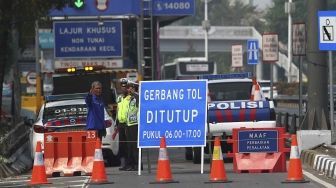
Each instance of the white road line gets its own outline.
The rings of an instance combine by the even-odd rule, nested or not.
[[[31,180],[13,180],[11,181],[6,181],[0,182],[0,186],[2,184],[14,183],[21,182],[26,182]]]
[[[90,185],[88,185],[90,178],[90,177],[89,175],[82,186],[82,188],[86,188]]]
[[[78,182],[81,183],[87,181],[85,180],[75,180],[71,181],[65,181],[68,183],[74,183]]]
[[[81,183],[80,185],[72,185],[69,187],[82,187]]]
[[[324,181],[320,179],[314,175],[304,170],[303,169],[303,174],[316,182],[326,187],[327,188],[336,188],[336,186]]]

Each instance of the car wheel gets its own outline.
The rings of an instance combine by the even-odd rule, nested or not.
[[[191,147],[186,147],[185,150],[185,159],[188,160],[192,160],[193,158],[193,152]]]
[[[201,148],[199,147],[194,147],[193,149],[192,147],[193,153],[193,163],[196,164],[200,164],[201,162]]]
[[[120,160],[118,156],[119,155],[114,155],[112,151],[113,150],[110,150],[106,149],[108,150],[103,150],[103,155],[104,161],[107,167],[120,166]]]

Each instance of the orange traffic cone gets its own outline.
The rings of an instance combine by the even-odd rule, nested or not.
[[[151,182],[152,184],[163,183],[178,183],[178,181],[175,181],[173,180],[171,171],[170,164],[167,151],[165,137],[161,137],[160,143],[160,147],[158,160],[156,182]]]
[[[309,182],[304,179],[302,171],[302,167],[300,158],[299,153],[297,139],[297,137],[294,133],[292,136],[291,134],[291,148],[288,174],[287,180],[282,183],[304,183]]]
[[[34,163],[31,180],[29,184],[31,185],[48,184],[49,184],[47,180],[46,172],[44,164],[44,160],[42,150],[41,143],[42,142],[38,141],[36,146],[36,150],[34,158]]]
[[[97,138],[95,148],[94,159],[92,171],[92,176],[90,182],[90,184],[109,184],[113,182],[108,182],[106,174],[104,162],[102,153],[101,144],[100,138]]]
[[[220,138],[216,136],[215,140],[213,152],[211,168],[210,173],[210,181],[204,183],[225,183],[232,182],[227,180],[223,158],[221,149]]]

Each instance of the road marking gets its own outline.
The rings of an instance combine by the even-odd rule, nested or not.
[[[89,187],[89,183],[88,185],[90,179],[89,175],[82,186],[82,188],[86,188]]]
[[[16,180],[8,181],[4,180],[6,181],[0,182],[0,186],[2,184],[12,183],[23,182],[31,181],[29,180]]]
[[[320,179],[314,175],[304,170],[303,169],[303,174],[314,181],[326,187],[327,188],[335,188],[336,186],[333,185]]]

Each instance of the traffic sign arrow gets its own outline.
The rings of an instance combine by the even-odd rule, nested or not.
[[[84,0],[76,0],[75,3],[74,3],[76,8],[82,8],[84,4]]]

